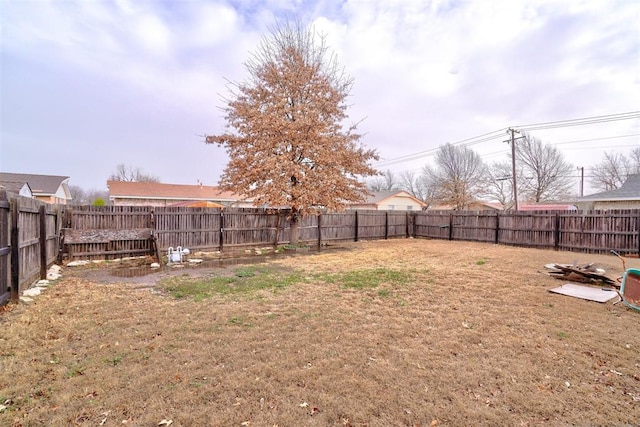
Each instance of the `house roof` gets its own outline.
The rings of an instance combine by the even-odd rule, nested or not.
[[[576,210],[575,205],[571,204],[519,204],[518,209],[521,211],[539,211],[560,210]]]
[[[582,197],[577,199],[578,202],[585,201],[617,201],[640,200],[640,174],[631,174],[621,187],[617,189],[598,193]]]
[[[364,205],[376,205],[380,204],[386,200],[395,197],[402,197],[410,199],[416,202],[421,206],[426,206],[427,204],[421,200],[416,198],[406,191],[402,190],[390,191],[371,192],[371,194],[365,202],[361,203],[354,203],[357,205],[363,204]]]
[[[188,201],[183,201],[170,204],[168,207],[195,207],[216,208],[224,208],[225,206],[221,204],[210,201],[194,201],[190,200]]]
[[[69,180],[69,176],[42,175],[14,173],[0,172],[0,182],[3,186],[6,183],[28,183],[31,190],[34,195],[54,195],[65,181]]]
[[[210,200],[233,202],[243,198],[241,196],[229,191],[222,191],[217,187],[213,186],[197,185],[166,184],[162,183],[142,182],[107,181],[110,197],[115,198],[146,199],[189,200],[201,200],[205,201]]]
[[[5,190],[10,193],[13,193],[18,194],[25,186],[30,189],[29,184],[25,182],[15,181],[5,181],[0,179],[0,189]]]

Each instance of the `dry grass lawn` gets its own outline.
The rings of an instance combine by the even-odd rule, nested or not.
[[[103,426],[197,426],[438,426],[638,425],[640,418],[640,315],[621,304],[600,304],[547,292],[563,283],[540,273],[546,263],[596,262],[614,276],[622,273],[620,261],[612,256],[557,252],[470,243],[411,239],[344,244],[343,248],[268,261],[268,265],[237,266],[215,269],[184,269],[176,279],[157,274],[134,279],[116,279],[106,270],[65,268],[63,278],[32,303],[9,306],[0,317],[0,426],[72,425]],[[216,293],[201,287],[176,299],[176,283],[186,284],[187,275],[217,282]],[[267,276],[261,286],[244,288],[237,278]],[[640,267],[640,260],[628,260],[627,267]]]

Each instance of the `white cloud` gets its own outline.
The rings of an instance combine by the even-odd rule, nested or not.
[[[355,121],[368,116],[360,129],[367,133],[364,142],[388,158],[412,153],[512,125],[640,110],[640,77],[638,73],[640,5],[636,2],[601,0],[476,0],[409,0],[398,2],[359,0],[303,2],[299,0],[226,0],[175,2],[117,1],[5,2],[0,18],[4,81],[11,81],[23,99],[2,98],[3,106],[20,105],[23,119],[40,114],[40,105],[55,105],[53,83],[67,88],[68,108],[58,121],[96,123],[96,114],[111,118],[104,131],[113,133],[113,140],[135,134],[139,144],[155,147],[143,160],[164,165],[165,171],[176,155],[167,156],[166,145],[179,143],[168,138],[191,138],[194,134],[222,130],[219,93],[226,94],[225,77],[237,82],[247,77],[243,64],[258,44],[261,36],[276,19],[299,17],[327,35],[327,42],[346,71],[355,77],[351,115]],[[40,143],[34,129],[16,128],[10,123],[12,135],[20,135],[20,145],[31,137],[34,145]],[[55,130],[55,120],[45,123],[52,140],[65,141],[70,129]],[[87,95],[72,93],[77,88],[91,88],[90,108],[83,100],[75,111],[72,100]],[[29,91],[25,75],[40,82],[42,91]],[[617,125],[627,133],[640,132],[637,122]],[[192,164],[183,168],[182,178],[199,167]],[[473,148],[487,153],[496,149],[484,144]],[[544,137],[569,140],[573,137],[556,133]],[[576,128],[566,131],[577,136],[584,130]],[[200,149],[188,148],[198,154],[196,164],[203,156]],[[603,136],[617,131],[602,127]],[[129,139],[124,147],[129,150],[135,142]],[[122,105],[126,112],[112,111]],[[152,174],[154,168],[140,164]],[[494,145],[507,149],[500,140]],[[218,154],[215,162],[225,162]]]
[[[154,53],[164,55],[169,55],[171,52],[171,34],[159,17],[147,14],[140,17],[137,21],[135,27],[135,34],[142,47],[147,49]]]

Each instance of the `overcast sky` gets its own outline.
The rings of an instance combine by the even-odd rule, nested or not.
[[[640,1],[584,0],[368,1],[364,0],[326,1],[277,0],[93,1],[0,0],[1,108],[0,167],[1,171],[71,176],[71,184],[88,189],[106,189],[106,180],[119,163],[140,168],[167,183],[215,185],[227,161],[225,149],[203,143],[203,135],[223,132],[222,96],[228,93],[225,80],[242,81],[248,76],[243,64],[275,21],[290,16],[314,25],[315,30],[325,34],[340,63],[355,79],[351,100],[350,120],[359,121],[364,144],[377,150],[382,159],[376,166],[394,171],[416,170],[433,159],[433,150],[447,142],[454,143],[496,131],[495,138],[471,146],[488,162],[505,160],[509,147],[505,128],[640,111]],[[606,150],[626,153],[640,145],[640,113],[630,119],[530,131],[535,136],[558,147],[575,166],[588,168],[598,162]],[[425,153],[411,161],[394,161],[416,153]]]

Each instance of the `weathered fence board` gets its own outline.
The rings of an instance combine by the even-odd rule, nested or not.
[[[26,198],[17,198],[18,208],[18,235],[19,243],[18,247],[19,251],[19,287],[21,288],[23,284],[28,284],[40,278],[41,251],[40,244],[40,202],[34,199]]]
[[[640,210],[621,210],[617,211],[531,211],[525,212],[453,211],[435,211],[415,213],[415,237],[492,242],[506,245],[597,253],[607,253],[612,250],[628,254],[640,254]]]
[[[192,249],[207,249],[220,247],[221,243],[222,223],[222,210],[215,208],[197,208],[175,207],[167,207],[165,208],[156,208],[154,213],[155,219],[155,228],[154,232],[157,237],[158,246],[165,249],[179,246]]]
[[[21,291],[37,280],[46,278],[46,268],[55,262],[58,252],[58,211],[57,206],[49,205],[31,198],[16,196],[11,196],[0,190],[0,305],[6,303],[10,299],[17,300]]]
[[[10,297],[10,281],[11,277],[10,272],[10,255],[11,251],[10,242],[10,229],[11,225],[10,216],[10,205],[5,191],[0,190],[0,305],[6,304]]]
[[[450,239],[450,228],[453,214],[449,211],[432,211],[434,212],[416,213],[415,216],[414,232],[416,237],[422,237],[440,239]]]
[[[322,219],[321,229],[322,237],[322,241],[354,241],[356,236],[354,224],[355,224],[355,212],[343,212],[341,213],[322,214]]]
[[[450,211],[407,212],[387,211],[355,211],[305,216],[299,224],[300,240],[307,243],[377,239],[411,236],[454,240],[477,241],[520,246],[592,252],[606,252],[613,249],[626,253],[639,253],[639,210],[634,211],[606,212],[552,211],[540,212]],[[177,207],[173,208],[125,207],[96,208],[74,207],[74,211],[66,217],[73,229],[151,228],[161,249],[180,246],[192,249],[219,249],[239,247],[276,245],[288,242],[290,233],[286,211],[245,208],[227,209]],[[122,254],[130,249],[137,254],[151,251],[150,242],[138,242],[137,246],[126,246],[124,239],[120,245],[108,249]],[[95,246],[74,251],[77,255],[95,252],[102,255],[109,250]]]
[[[605,252],[612,250],[623,253],[640,253],[640,210],[616,210],[614,211],[593,211],[570,215],[563,212],[558,214],[560,221],[560,233],[558,249],[570,251],[591,252]]]

